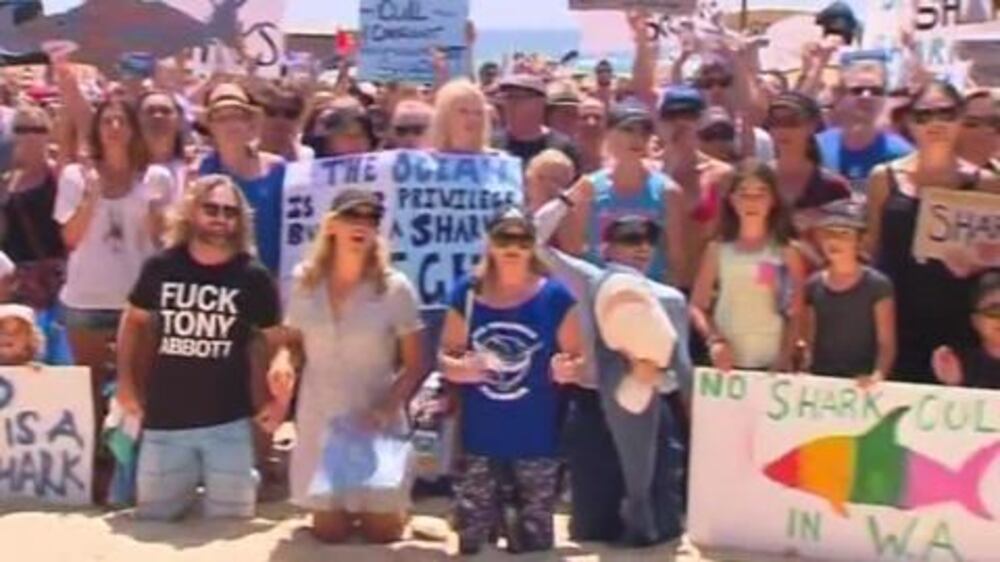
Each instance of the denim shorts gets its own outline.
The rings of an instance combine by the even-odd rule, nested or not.
[[[251,422],[248,418],[213,426],[178,430],[144,430],[138,463],[137,484],[137,516],[144,519],[173,520],[182,517],[195,502],[199,484],[204,486],[203,508],[205,517],[248,518],[254,516],[258,479],[254,467],[254,452]]]
[[[97,309],[84,309],[74,308],[64,304],[61,306],[63,325],[68,329],[75,329],[97,331],[117,330],[122,312],[121,310]]]

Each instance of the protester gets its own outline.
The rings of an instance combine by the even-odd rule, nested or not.
[[[580,121],[580,107],[581,103],[580,94],[576,86],[573,82],[565,80],[554,82],[548,86],[546,96],[546,111],[545,122],[546,126],[570,139],[576,140],[578,137]]]
[[[369,111],[351,97],[340,97],[317,109],[314,114],[307,119],[305,143],[313,149],[317,158],[333,157],[368,152],[375,149],[378,143],[378,138],[375,131],[375,124]]]
[[[657,224],[638,215],[618,217],[605,228],[602,250],[608,264],[607,270],[544,246],[572,206],[588,204],[589,182],[581,181],[572,189],[535,212],[541,257],[552,269],[554,277],[565,283],[581,306],[581,330],[586,360],[579,381],[571,393],[564,433],[566,453],[569,464],[572,500],[570,527],[571,539],[579,541],[623,541],[636,547],[672,540],[679,536],[681,506],[678,498],[682,484],[676,476],[684,459],[678,436],[684,433],[681,391],[689,392],[693,368],[687,352],[688,316],[685,299],[677,290],[658,283],[647,284],[650,299],[661,306],[677,336],[677,342],[657,342],[663,348],[675,343],[667,372],[659,365],[614,351],[598,334],[607,332],[595,301],[609,277],[618,274],[641,277],[650,265],[656,247],[662,241]],[[626,411],[615,396],[627,373],[640,374],[659,389],[662,399],[653,401],[641,412]],[[633,318],[642,331],[654,329],[644,318]]]
[[[901,136],[880,128],[880,118],[885,106],[885,98],[887,87],[887,70],[883,62],[868,59],[850,61],[842,71],[841,78],[845,95],[838,107],[841,126],[828,129],[819,134],[817,138],[824,167],[847,178],[850,182],[854,196],[865,197],[868,192],[868,180],[873,169],[880,164],[905,156],[912,151],[912,147]]]
[[[705,57],[694,76],[692,84],[701,91],[707,107],[721,107],[729,116],[733,124],[735,149],[738,158],[754,157],[763,161],[771,161],[774,157],[774,145],[767,132],[755,126],[753,117],[755,98],[752,88],[756,83],[756,79],[746,61],[751,51],[749,45],[741,45],[741,50],[730,50],[723,54]]]
[[[938,346],[949,345],[961,348],[972,345],[974,336],[967,320],[966,304],[971,296],[973,267],[964,259],[932,260],[921,264],[914,258],[913,249],[922,190],[928,188],[967,190],[995,189],[987,173],[959,159],[956,149],[964,110],[964,99],[948,82],[933,81],[913,94],[910,125],[918,146],[914,154],[877,167],[873,172],[869,184],[868,215],[869,249],[875,257],[877,267],[891,279],[896,290],[898,308],[897,329],[899,348],[895,371],[901,379],[910,382],[933,382],[930,371],[931,354]]]
[[[450,82],[440,89],[436,97],[434,113],[429,132],[430,146],[435,150],[446,152],[480,153],[488,151],[491,137],[491,128],[486,109],[487,103],[485,96],[474,84],[464,79],[458,79]]]
[[[596,89],[594,95],[608,108],[615,100],[615,92],[614,88],[615,82],[615,73],[612,64],[607,59],[602,59],[595,65],[594,74]]]
[[[9,169],[11,162],[14,142],[13,123],[14,110],[13,105],[13,97],[10,86],[4,78],[0,75],[0,175],[5,174]]]
[[[584,174],[589,174],[597,171],[603,167],[605,157],[603,148],[607,126],[607,108],[599,99],[592,97],[585,97],[581,102],[579,109],[579,116],[580,122],[577,128],[576,142],[580,150],[580,167],[577,172]]]
[[[136,100],[141,135],[146,147],[150,163],[162,165],[172,172],[176,186],[181,191],[186,184],[188,165],[185,152],[186,142],[184,111],[173,96],[167,93],[154,90],[143,94]]]
[[[987,389],[1000,389],[1000,270],[995,270],[980,277],[974,295],[971,319],[979,340],[977,345],[966,348],[939,347],[933,354],[933,368],[938,381],[948,385]]]
[[[474,276],[459,283],[451,296],[441,338],[440,368],[447,380],[460,386],[460,428],[462,453],[455,484],[455,525],[462,555],[477,554],[498,524],[503,526],[510,552],[544,551],[553,547],[553,513],[557,497],[560,384],[574,381],[581,348],[578,313],[572,296],[563,285],[549,278],[534,249],[535,233],[531,219],[515,207],[502,210],[490,223],[486,253]],[[502,505],[500,490],[506,484],[513,486],[515,505]]]
[[[652,116],[641,104],[618,104],[611,109],[606,144],[606,150],[613,165],[591,175],[587,180],[592,183],[594,196],[588,205],[574,209],[574,215],[560,235],[567,250],[573,254],[586,256],[589,261],[600,262],[601,235],[603,228],[616,217],[626,214],[638,214],[649,218],[661,226],[664,244],[658,246],[647,274],[653,279],[666,282],[683,266],[683,242],[679,215],[683,210],[680,190],[674,186],[672,180],[661,173],[649,170],[644,160],[654,127]]]
[[[329,496],[311,497],[310,486],[318,470],[322,472],[324,435],[331,420],[345,418],[369,432],[403,434],[403,408],[423,380],[423,337],[417,297],[411,284],[401,273],[389,267],[386,244],[379,239],[378,228],[385,209],[374,193],[346,189],[337,195],[307,258],[299,265],[285,323],[302,332],[301,351],[293,358],[290,349],[276,357],[272,372],[292,373],[297,363],[300,367],[306,357],[295,417],[297,442],[291,458],[292,502],[313,512],[312,534],[324,542],[341,542],[349,537],[356,520],[367,542],[383,543],[399,540],[406,524],[411,478],[405,477],[400,487],[352,489]]]
[[[52,218],[56,197],[57,185],[55,164],[50,158],[48,151],[51,132],[51,120],[42,107],[24,105],[18,108],[12,121],[15,138],[12,168],[0,181],[6,200],[3,204],[3,216],[4,232],[2,250],[17,264],[15,300],[39,310],[46,310],[55,306],[65,275],[66,250],[61,236],[59,223]]]
[[[789,244],[792,234],[790,211],[780,193],[774,171],[765,164],[750,159],[741,164],[723,198],[718,241],[710,243],[704,254],[691,299],[692,323],[707,343],[712,365],[724,371],[734,369],[760,369],[784,372],[792,368],[795,345],[799,337],[802,308],[802,288],[804,281],[804,266],[798,251]]]
[[[576,175],[573,163],[560,151],[553,149],[547,149],[531,160],[526,168],[524,176],[525,200],[527,208],[534,212],[547,202],[556,197],[571,184]]]
[[[541,77],[529,74],[513,74],[502,79],[499,86],[503,104],[503,115],[505,130],[498,133],[493,142],[493,146],[520,158],[525,165],[535,156],[547,148],[554,148],[563,152],[573,161],[575,166],[579,168],[579,152],[570,138],[544,125],[546,105],[546,87]]]
[[[305,96],[293,87],[270,85],[259,94],[259,101],[263,108],[263,119],[261,129],[260,150],[281,156],[288,162],[309,161],[315,157],[314,150],[300,142],[302,119],[305,112],[306,102]]]
[[[116,398],[128,414],[143,418],[143,441],[139,453],[137,483],[137,514],[140,518],[170,520],[181,518],[195,501],[199,484],[204,485],[204,514],[210,517],[250,517],[254,514],[257,483],[253,473],[254,450],[251,419],[255,413],[252,388],[263,389],[264,381],[251,381],[251,347],[259,337],[274,345],[286,343],[279,325],[279,296],[267,270],[253,257],[253,228],[249,203],[231,178],[210,174],[192,183],[171,213],[165,250],[146,262],[132,291],[118,331],[118,386]],[[156,333],[155,352],[146,354],[142,349],[142,339],[148,333]],[[258,403],[265,401],[258,389]],[[269,412],[269,403],[259,411]]]
[[[481,65],[478,74],[480,88],[484,91],[486,91],[493,87],[499,78],[500,74],[500,66],[494,62],[486,62]]]
[[[390,123],[384,145],[386,149],[421,149],[429,147],[427,133],[434,115],[434,108],[425,102],[417,100],[405,100],[396,105]]]
[[[259,150],[256,145],[260,108],[251,104],[250,97],[242,87],[234,83],[222,83],[209,92],[204,115],[215,148],[199,164],[199,175],[225,174],[231,177],[238,185],[254,211],[255,238],[260,259],[275,274],[280,266],[281,208],[285,169],[285,163],[279,156]]]
[[[959,138],[959,155],[964,159],[995,174],[1000,174],[1000,97],[988,90],[977,89],[966,94],[963,128]]]
[[[720,106],[713,106],[705,110],[698,123],[698,128],[697,132],[700,149],[711,158],[730,164],[736,163],[740,158],[737,146],[737,129],[733,118],[726,109]]]
[[[805,345],[810,359],[802,370],[819,375],[858,378],[867,383],[885,380],[891,372],[896,350],[895,307],[892,284],[885,275],[862,263],[863,236],[866,224],[860,205],[849,200],[838,200],[822,206],[822,215],[817,224],[819,244],[827,264],[824,269],[812,275],[806,284]]]
[[[23,366],[32,364],[39,359],[45,346],[43,335],[37,326],[34,311],[28,306],[17,304],[0,304],[0,366]]]

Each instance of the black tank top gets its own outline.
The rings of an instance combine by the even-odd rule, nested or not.
[[[65,257],[65,250],[61,234],[60,225],[52,218],[57,188],[54,176],[50,173],[40,185],[10,193],[3,210],[8,230],[2,245],[3,250],[16,264],[44,259]]]

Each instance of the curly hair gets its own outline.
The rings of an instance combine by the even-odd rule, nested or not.
[[[256,255],[253,220],[253,211],[243,193],[230,177],[218,173],[201,177],[191,182],[185,190],[183,196],[170,209],[167,214],[167,225],[164,237],[164,245],[169,248],[187,245],[192,240],[194,233],[193,223],[196,210],[210,195],[216,188],[225,187],[231,190],[236,198],[240,209],[237,230],[231,240],[232,247],[239,253]]]

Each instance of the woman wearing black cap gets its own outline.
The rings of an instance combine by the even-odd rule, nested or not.
[[[336,196],[308,255],[296,270],[285,323],[303,333],[296,347],[280,351],[272,365],[272,377],[291,377],[295,366],[303,369],[296,413],[297,443],[291,458],[291,484],[292,502],[313,512],[312,532],[324,542],[340,542],[349,537],[356,521],[364,537],[371,542],[382,543],[398,540],[406,523],[411,479],[409,474],[399,475],[401,482],[397,487],[373,488],[357,487],[320,496],[311,495],[311,485],[324,464],[324,434],[328,427],[353,428],[376,434],[402,432],[403,407],[423,379],[423,326],[418,311],[419,304],[414,289],[405,276],[389,266],[387,249],[377,233],[385,209],[373,192],[348,189]]]
[[[374,150],[377,141],[371,116],[364,107],[351,98],[339,98],[319,108],[310,115],[306,122],[303,143],[311,148],[319,158],[341,156],[368,152]]]
[[[580,368],[581,345],[576,301],[563,285],[550,278],[535,249],[535,231],[532,220],[521,209],[510,208],[503,211],[490,223],[484,257],[473,276],[459,283],[451,296],[441,338],[440,367],[446,379],[459,386],[460,406],[459,426],[462,451],[455,484],[457,529],[461,554],[478,553],[498,524],[496,515],[502,512],[509,551],[520,552],[551,549],[554,541],[552,517],[558,493],[560,385],[575,381]],[[505,505],[499,489],[513,486],[513,505]]]

